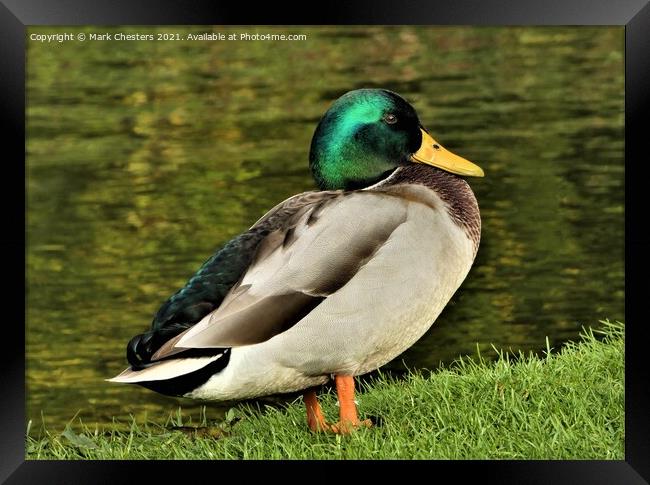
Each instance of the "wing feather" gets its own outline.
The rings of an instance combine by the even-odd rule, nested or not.
[[[211,347],[228,347],[253,344],[265,341],[293,326],[326,298],[340,289],[370,260],[398,227],[406,221],[408,201],[389,195],[376,192],[357,191],[353,192],[313,192],[289,199],[269,212],[257,224],[281,216],[285,220],[261,242],[253,259],[238,283],[234,285],[219,307],[167,345],[163,346],[153,358],[161,358],[181,349]]]

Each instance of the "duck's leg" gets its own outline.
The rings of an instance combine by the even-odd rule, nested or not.
[[[372,422],[367,419],[361,422],[358,418],[356,406],[354,399],[354,389],[355,385],[353,376],[345,375],[335,375],[335,381],[340,407],[340,419],[338,423],[331,426],[331,430],[338,434],[349,434],[353,429],[361,426],[370,427]]]
[[[320,407],[315,389],[310,389],[303,394],[303,398],[305,403],[307,414],[307,422],[310,429],[315,432],[324,431],[329,431],[330,427],[326,422]]]

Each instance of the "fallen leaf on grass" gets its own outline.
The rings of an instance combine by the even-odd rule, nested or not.
[[[80,448],[97,448],[97,445],[89,438],[83,435],[76,434],[70,427],[66,427],[62,434],[63,438],[64,437],[74,445]]]

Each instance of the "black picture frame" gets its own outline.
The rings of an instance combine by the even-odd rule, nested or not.
[[[391,2],[386,0],[343,2],[326,2],[281,10],[272,2],[253,7],[243,2],[225,4],[212,1],[128,0],[85,1],[81,0],[3,0],[0,4],[0,76],[2,104],[4,177],[6,182],[0,191],[3,213],[4,236],[0,241],[9,271],[4,277],[3,306],[5,341],[0,353],[2,382],[2,424],[0,436],[0,480],[10,483],[128,483],[142,480],[157,481],[158,477],[187,470],[186,477],[216,481],[233,470],[237,463],[212,462],[146,461],[25,461],[25,378],[24,331],[25,308],[17,304],[27,287],[19,284],[25,272],[25,207],[18,202],[25,201],[25,138],[25,63],[26,27],[33,25],[116,25],[125,24],[178,25],[182,24],[311,25],[348,24],[513,25],[625,25],[625,225],[626,245],[625,264],[626,286],[626,442],[625,461],[528,461],[420,462],[414,466],[433,466],[435,472],[462,482],[473,476],[482,481],[505,483],[603,484],[622,483],[648,483],[650,479],[650,382],[645,350],[646,317],[641,311],[649,293],[647,273],[650,269],[650,241],[643,224],[647,219],[643,185],[648,175],[650,140],[643,123],[648,117],[650,98],[650,6],[649,0],[508,0],[463,0]],[[260,465],[273,468],[280,478],[286,474],[288,462],[268,462]],[[385,462],[363,466],[363,474],[382,472]],[[302,466],[307,476],[314,471],[311,464],[294,462]]]

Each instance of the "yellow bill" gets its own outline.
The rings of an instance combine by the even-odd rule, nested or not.
[[[484,172],[480,167],[469,161],[447,150],[439,144],[425,131],[421,129],[422,135],[422,143],[419,149],[411,156],[414,162],[431,165],[446,171],[456,174],[468,176],[484,177]]]

